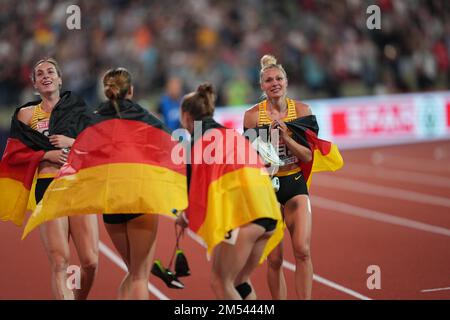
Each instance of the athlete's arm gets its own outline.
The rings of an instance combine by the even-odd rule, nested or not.
[[[45,153],[41,161],[46,161],[51,162],[56,164],[61,165],[65,163],[67,159],[67,157],[63,152],[63,150],[53,150],[45,152]]]
[[[244,129],[256,128],[257,127],[258,113],[258,109],[255,108],[255,106],[245,111],[243,122]]]
[[[74,143],[75,139],[62,135],[51,135],[49,138],[50,142],[54,147],[61,148],[68,148],[72,147],[73,143]]]
[[[310,149],[298,143],[288,134],[289,130],[282,120],[277,122],[272,125],[278,125],[280,130],[280,134],[285,143],[287,147],[301,162],[306,163],[312,160],[312,154]],[[307,105],[303,103],[296,101],[295,105],[296,109],[296,113],[298,117],[302,117],[312,115],[311,108]]]
[[[46,161],[54,163],[60,165],[64,163],[65,156],[62,151],[63,150],[54,150],[50,151],[46,151],[41,161]],[[35,107],[27,107],[20,109],[20,110],[17,115],[18,120],[29,126],[33,113],[33,108]],[[70,139],[72,138],[67,138]]]
[[[33,114],[33,107],[26,107],[20,109],[17,115],[18,120],[27,125],[29,125]]]

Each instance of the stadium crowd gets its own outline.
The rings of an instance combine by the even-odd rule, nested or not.
[[[111,66],[120,65],[128,68],[135,77],[136,97],[141,100],[161,95],[168,80],[174,77],[180,79],[185,92],[194,90],[201,82],[210,81],[219,90],[218,105],[242,105],[258,99],[262,93],[259,87],[259,57],[266,53],[273,53],[289,72],[289,90],[298,90],[297,98],[332,97],[432,90],[448,88],[450,83],[449,59],[450,45],[450,3],[446,0],[425,1],[417,0],[343,0],[337,1],[315,0],[222,0],[145,1],[106,0],[92,1],[82,0],[60,1],[47,0],[33,1],[1,0],[0,8],[0,107],[14,107],[34,94],[29,79],[30,70],[37,59],[44,56],[53,56],[64,66],[63,86],[84,96],[88,103],[96,103],[100,98],[100,76]],[[68,5],[77,4],[81,10],[81,30],[69,30],[66,25]],[[368,16],[367,7],[375,3],[381,8],[381,30],[368,30],[366,23]]]

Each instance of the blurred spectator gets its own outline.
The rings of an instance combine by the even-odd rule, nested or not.
[[[180,79],[176,77],[170,77],[167,82],[165,93],[161,96],[158,107],[157,112],[161,115],[162,119],[169,129],[174,130],[180,127],[179,118],[180,114],[179,110],[182,96],[183,96],[183,87],[182,83]]]
[[[243,106],[249,104],[252,100],[253,89],[251,85],[245,75],[242,71],[237,71],[235,75],[237,78],[231,78],[225,85],[225,95],[228,106]]]
[[[252,100],[260,94],[258,71],[259,58],[266,53],[273,53],[289,72],[289,85],[293,92],[301,92],[303,99],[318,97],[444,89],[450,85],[450,2],[446,0],[377,0],[279,0],[275,1],[255,0],[188,0],[184,1],[102,0],[95,1],[83,0],[64,1],[50,0],[1,0],[0,6],[0,106],[15,106],[28,99],[32,93],[28,77],[31,64],[43,56],[53,56],[65,67],[63,86],[81,93],[89,103],[95,103],[99,98],[97,94],[98,78],[105,69],[120,65],[126,67],[135,77],[137,99],[158,100],[169,75],[175,75],[181,79],[188,90],[194,90],[199,83],[209,81],[218,89],[218,105],[233,105]],[[68,30],[66,26],[67,6],[77,4],[81,9],[81,30]],[[366,28],[367,6],[377,4],[381,9],[381,30],[370,30]]]

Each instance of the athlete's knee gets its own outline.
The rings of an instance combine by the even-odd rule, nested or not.
[[[221,292],[226,288],[233,288],[234,286],[234,281],[235,279],[229,273],[225,272],[217,272],[217,271],[213,269],[211,273],[210,284],[211,288],[216,292],[218,291]]]
[[[216,292],[220,292],[223,290],[224,284],[224,279],[218,274],[213,270],[211,274],[210,282],[210,286],[213,291]]]
[[[66,272],[69,265],[69,258],[68,254],[55,250],[53,250],[49,252],[50,261],[52,269],[55,272]]]
[[[130,272],[130,276],[129,277],[132,282],[143,281],[147,281],[149,274],[146,272],[138,271],[140,272]]]
[[[81,267],[85,272],[94,273],[97,271],[98,267],[98,260],[96,259],[94,260],[86,261],[81,263]]]
[[[135,264],[131,263],[129,270],[131,280],[134,281],[138,281],[144,279],[148,279],[149,274],[150,270],[151,264],[145,262],[143,263]]]
[[[94,272],[97,270],[98,266],[98,253],[93,251],[90,252],[80,257],[80,261],[81,267],[84,271],[89,272]]]
[[[296,245],[294,242],[293,249],[294,257],[298,260],[304,261],[309,260],[311,255],[310,248],[309,244],[297,243]]]
[[[276,252],[272,252],[267,258],[269,268],[272,269],[277,270],[281,269],[283,261],[283,255]]]

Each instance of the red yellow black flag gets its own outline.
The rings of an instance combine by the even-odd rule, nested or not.
[[[67,162],[60,170],[58,174],[48,188],[42,200],[30,218],[24,232],[24,237],[39,224],[59,217],[84,214],[121,214],[125,213],[162,214],[173,216],[173,212],[184,210],[187,206],[186,164],[175,164],[171,158],[172,149],[178,142],[172,140],[170,133],[157,118],[129,100],[121,100],[120,105],[120,119],[116,114],[115,110],[108,102],[101,105],[97,113],[93,116],[90,124],[80,134],[75,141],[69,154]]]
[[[309,187],[311,183],[312,173],[323,171],[335,171],[341,168],[344,163],[338,148],[335,144],[329,141],[317,138],[319,129],[315,115],[309,115],[311,116],[302,117],[292,121],[286,122],[288,129],[293,132],[294,138],[296,141],[309,148],[312,152],[312,160],[307,163],[299,163],[308,186]]]
[[[224,240],[229,232],[260,218],[271,218],[277,221],[276,229],[266,246],[261,261],[265,259],[270,252],[282,240],[284,227],[280,210],[271,181],[261,160],[247,139],[240,135],[235,130],[224,128],[211,118],[202,120],[202,136],[194,140],[191,149],[191,154],[189,198],[189,206],[186,213],[189,223],[189,228],[198,234],[205,243],[208,253],[211,253],[215,246]]]
[[[49,141],[48,137],[18,120],[18,113],[23,108],[38,104],[42,101],[38,100],[26,104],[16,109],[12,119],[10,132],[6,147],[0,163],[0,220],[11,221],[19,226],[23,223],[25,216],[35,174],[39,164],[45,152],[56,149]],[[86,114],[87,110],[85,103],[81,98],[71,92],[67,91],[61,95],[59,102],[55,106],[50,117],[49,130],[49,134],[62,134],[71,137],[75,137],[78,133],[84,122],[87,118]]]

